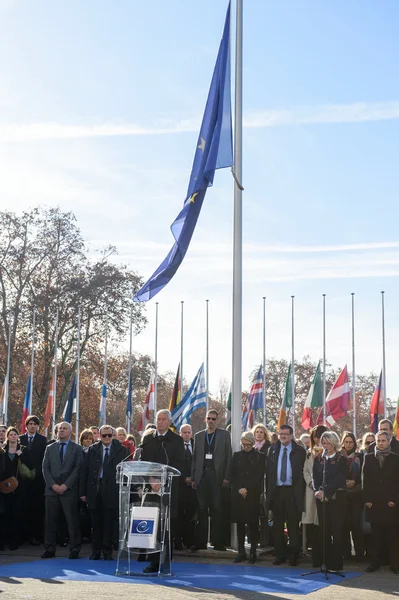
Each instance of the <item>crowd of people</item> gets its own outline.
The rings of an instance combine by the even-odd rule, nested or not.
[[[63,421],[57,425],[54,438],[49,442],[39,431],[39,419],[33,414],[26,419],[26,433],[21,436],[15,427],[0,426],[0,550],[14,550],[25,540],[36,546],[44,543],[43,559],[55,557],[58,545],[70,547],[69,559],[78,558],[83,540],[91,543],[91,560],[113,560],[113,552],[118,546],[118,502],[117,465],[125,460],[139,460],[167,464],[179,470],[181,475],[172,496],[171,529],[174,550],[181,550],[184,546],[193,552],[213,546],[215,550],[224,551],[231,541],[231,522],[237,526],[238,551],[233,561],[254,564],[262,554],[258,549],[273,546],[274,564],[297,565],[301,555],[303,534],[314,566],[336,571],[343,570],[344,561],[369,559],[366,571],[372,572],[387,564],[399,575],[399,441],[394,438],[392,422],[383,418],[376,434],[366,433],[360,441],[348,430],[341,437],[321,424],[296,440],[289,424],[282,425],[277,433],[270,433],[262,423],[241,434],[241,451],[232,453],[230,432],[218,426],[219,414],[211,409],[206,413],[205,428],[193,436],[191,425],[183,425],[178,433],[174,431],[169,410],[158,410],[154,424],[148,424],[137,447],[134,438],[122,427],[94,426],[81,432],[78,444],[73,441],[71,424]],[[159,554],[148,554],[149,564],[143,571],[150,573],[159,570]],[[246,538],[250,549],[246,555]]]

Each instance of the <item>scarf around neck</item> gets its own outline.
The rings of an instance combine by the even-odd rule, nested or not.
[[[376,445],[374,450],[377,460],[379,461],[380,467],[382,467],[386,458],[392,451],[390,445],[385,449],[386,450],[380,451]]]

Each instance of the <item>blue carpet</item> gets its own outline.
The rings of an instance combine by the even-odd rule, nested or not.
[[[62,558],[13,564],[0,567],[0,578],[7,577],[21,579],[31,578],[44,580],[75,581],[137,583],[149,585],[157,585],[216,590],[243,590],[261,593],[278,593],[307,594],[335,583],[342,582],[341,578],[331,574],[328,583],[320,573],[306,577],[301,577],[302,568],[290,568],[258,567],[232,565],[183,563],[175,562],[173,566],[174,577],[156,578],[139,576],[146,563],[139,563],[132,561],[131,566],[132,570],[137,571],[137,577],[127,577],[115,576],[116,561],[108,562],[102,561],[94,562],[87,559],[70,560]],[[361,575],[359,573],[345,573],[347,579]]]

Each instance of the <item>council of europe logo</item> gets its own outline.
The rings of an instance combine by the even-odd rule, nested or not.
[[[135,520],[134,518],[132,526],[132,530],[131,532],[135,534],[148,535],[152,534],[154,529],[154,522],[152,519],[147,521],[148,520]]]

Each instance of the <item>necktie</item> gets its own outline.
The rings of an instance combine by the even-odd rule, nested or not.
[[[185,450],[186,454],[191,455],[191,450],[190,445],[189,443],[185,443]]]
[[[109,447],[105,448],[105,455],[103,461],[103,469],[102,478],[105,478],[107,470],[109,459]]]
[[[288,460],[287,448],[284,448],[282,460],[281,467],[280,479],[283,484],[286,482],[287,478],[287,458]]]
[[[61,465],[63,464],[64,458],[64,448],[66,444],[64,443],[60,443],[60,457]]]
[[[29,436],[28,441],[28,449],[30,449],[32,445],[33,441],[33,436]]]

